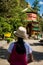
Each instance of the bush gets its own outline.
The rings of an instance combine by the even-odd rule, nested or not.
[[[5,39],[7,42],[8,43],[12,41],[14,39],[12,38],[5,38]]]

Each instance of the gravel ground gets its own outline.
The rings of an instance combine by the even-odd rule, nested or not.
[[[25,40],[27,43],[28,41],[31,46],[33,50],[33,56],[35,61],[29,64],[30,65],[43,65],[43,44],[38,42],[40,41],[38,40],[32,40],[28,39],[30,40]],[[7,61],[7,50],[9,46],[9,44],[7,44],[7,42],[3,40],[4,41],[0,41],[0,65],[9,65],[9,63]]]

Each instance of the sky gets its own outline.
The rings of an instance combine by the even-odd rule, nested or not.
[[[43,0],[39,0],[39,4],[41,7],[40,8],[40,12],[39,12],[41,16],[43,12]],[[31,7],[32,5],[34,1],[35,0],[25,0],[30,3]]]

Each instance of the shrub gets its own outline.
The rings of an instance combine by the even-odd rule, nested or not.
[[[8,43],[12,41],[14,39],[12,38],[5,38],[5,39],[7,42]]]

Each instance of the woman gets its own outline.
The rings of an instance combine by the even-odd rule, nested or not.
[[[27,39],[28,37],[26,31],[27,30],[23,27],[19,27],[17,31],[13,33],[17,36],[18,40],[17,41],[12,43],[8,49],[9,55],[8,60],[10,64],[11,65],[28,65],[26,64],[33,61],[32,53],[32,50],[29,44],[23,41],[25,40],[22,39]]]

